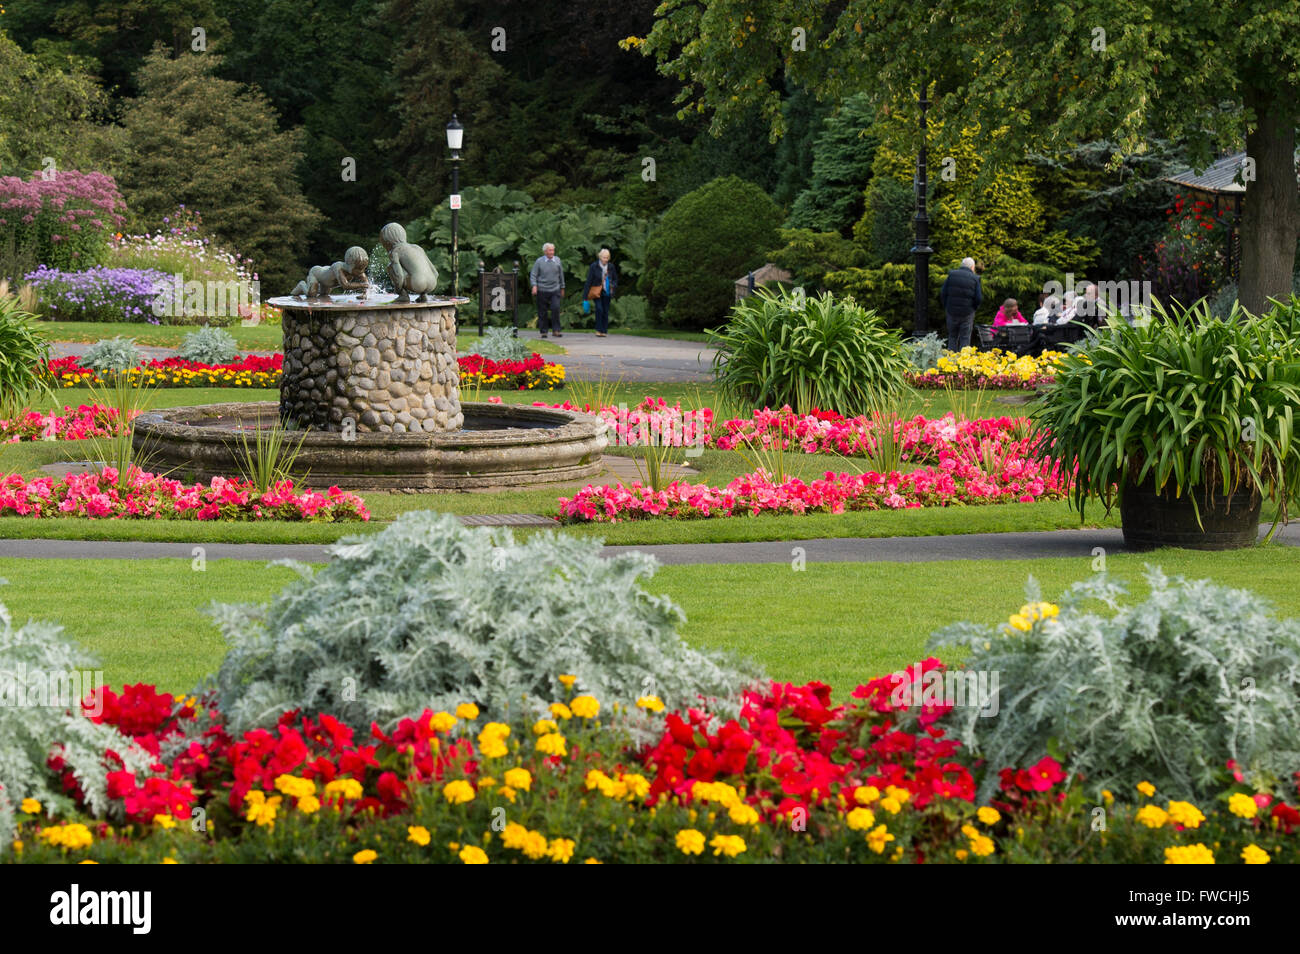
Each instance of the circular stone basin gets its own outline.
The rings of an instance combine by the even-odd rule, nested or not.
[[[572,411],[502,404],[462,403],[466,425],[461,430],[438,433],[407,434],[355,432],[289,431],[284,435],[290,449],[302,441],[293,469],[314,489],[334,485],[344,489],[407,492],[478,489],[581,480],[600,473],[607,425],[595,417]],[[150,456],[149,469],[182,479],[209,480],[214,476],[237,477],[246,456],[244,444],[254,453],[257,431],[279,425],[279,406],[272,402],[244,402],[173,408],[143,413],[134,421],[133,444]]]

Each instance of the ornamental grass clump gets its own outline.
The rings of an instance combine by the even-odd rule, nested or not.
[[[787,404],[801,414],[811,413],[814,408],[832,409],[848,416],[867,413],[874,407],[890,405],[903,391],[908,360],[897,332],[888,328],[875,312],[863,309],[851,299],[835,297],[829,293],[815,298],[759,290],[735,306],[722,332],[707,332],[717,351],[711,367],[726,398],[755,407],[779,408]]]
[[[1199,515],[1211,491],[1229,495],[1241,489],[1261,495],[1277,504],[1279,519],[1285,519],[1288,505],[1300,492],[1300,445],[1293,440],[1295,410],[1300,406],[1300,299],[1294,298],[1257,318],[1235,307],[1226,320],[1213,319],[1204,303],[1168,310],[1156,303],[1147,317],[1131,326],[1117,322],[1102,330],[1086,351],[1073,350],[1063,358],[1033,418],[1050,436],[1041,451],[1068,465],[1078,462],[1071,498],[1082,514],[1087,500],[1095,494],[1109,510],[1121,500],[1127,488],[1153,481],[1155,491],[1191,496]]]
[[[698,705],[701,696],[732,700],[759,675],[756,670],[722,655],[690,648],[676,632],[683,613],[667,597],[647,592],[641,584],[657,564],[642,553],[601,558],[599,541],[545,533],[517,542],[507,529],[465,528],[451,515],[420,511],[403,514],[380,534],[348,537],[332,547],[332,561],[318,571],[299,565],[301,576],[264,605],[215,605],[210,612],[228,642],[228,652],[214,680],[219,706],[234,733],[274,724],[284,710],[301,709],[304,714],[327,713],[364,732],[375,722],[385,729],[428,708],[450,710],[470,699],[493,718],[542,713],[553,699],[555,672],[574,674],[581,689],[601,699],[636,699],[650,687],[669,706]]]
[[[1056,606],[1038,603],[1037,585],[1030,578],[1027,609],[996,628],[966,622],[944,629],[930,638],[928,648],[963,647],[967,671],[999,673],[1000,703],[996,717],[981,718],[978,708],[955,708],[944,720],[988,767],[978,798],[984,800],[997,788],[997,769],[1030,764],[1049,754],[1062,759],[1068,772],[1083,774],[1088,794],[1096,796],[1101,789],[1130,792],[1145,779],[1170,797],[1206,799],[1221,791],[1229,760],[1236,763],[1253,789],[1294,800],[1300,763],[1300,621],[1280,618],[1256,595],[1203,580],[1168,579],[1158,568],[1146,571],[1150,594],[1135,605],[1119,606],[1126,589],[1103,574],[1071,586]]]

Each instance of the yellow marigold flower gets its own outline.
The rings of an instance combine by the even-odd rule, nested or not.
[[[299,778],[288,774],[281,774],[275,780],[274,784],[276,789],[291,797],[298,798],[308,795],[314,795],[316,791],[315,783],[311,780]]]
[[[502,758],[508,755],[508,748],[504,742],[496,737],[489,737],[488,739],[480,741],[479,750],[482,757],[487,759]]]
[[[747,804],[740,803],[729,806],[728,811],[730,819],[734,824],[741,825],[757,825],[760,820],[759,812],[751,806]]]
[[[152,823],[164,829],[172,829],[176,827],[176,820],[169,814],[158,814],[152,817]]]
[[[262,800],[254,800],[250,802],[246,816],[246,820],[254,823],[259,827],[273,828],[279,807],[282,802],[282,796],[273,796]]]
[[[973,839],[977,837],[981,834],[978,829],[968,823],[961,826],[961,830],[962,834],[969,838]]]
[[[682,829],[675,836],[675,846],[685,855],[697,855],[702,854],[705,846],[705,836],[696,829]]]
[[[996,824],[1001,818],[1000,813],[994,808],[987,806],[981,806],[977,811],[977,817],[983,823],[990,826]]]
[[[458,856],[463,864],[489,864],[489,859],[485,852],[480,848],[476,846],[466,846],[459,851]]]
[[[575,841],[568,839],[559,838],[550,841],[547,848],[547,856],[553,861],[560,863],[567,863],[572,858],[575,847]]]
[[[888,797],[893,798],[901,804],[907,803],[911,797],[910,791],[904,788],[892,786],[887,786],[885,793]]]
[[[475,797],[474,787],[467,780],[457,779],[446,783],[443,789],[444,798],[451,804],[462,804],[472,801]]]
[[[556,723],[549,719],[538,720],[533,726],[532,730],[535,735],[542,735],[559,731]]]
[[[1169,819],[1169,815],[1162,809],[1155,805],[1145,805],[1135,815],[1136,821],[1150,828],[1155,829],[1161,828]]]
[[[595,697],[588,695],[582,695],[572,699],[570,705],[571,711],[576,715],[582,718],[591,719],[596,717],[600,709],[600,703]]]
[[[1205,816],[1198,808],[1189,802],[1181,801],[1171,801],[1167,808],[1169,820],[1186,828],[1194,829],[1199,827]]]
[[[984,835],[979,835],[971,839],[970,848],[972,853],[978,857],[985,857],[994,853],[995,849],[995,844],[992,839]]]
[[[746,846],[743,837],[736,835],[720,835],[716,835],[709,841],[709,845],[714,848],[714,856],[722,855],[729,858],[734,857],[746,850]]]
[[[92,859],[84,859],[80,861],[79,860],[78,864],[97,864],[100,863]]]
[[[1235,793],[1228,799],[1228,808],[1231,813],[1245,819],[1252,819],[1258,814],[1258,806],[1254,799],[1244,793]]]
[[[422,847],[427,846],[431,840],[431,835],[427,828],[420,826],[407,826],[408,840]]]
[[[567,720],[572,718],[573,714],[569,707],[563,703],[558,702],[550,704],[549,709],[550,713],[556,718],[563,720]]]
[[[515,803],[517,794],[515,789],[507,785],[503,785],[499,790],[499,794],[508,799],[513,804]]]
[[[1252,865],[1269,864],[1271,859],[1268,853],[1254,844],[1251,844],[1242,849],[1240,856],[1245,864]]]
[[[588,857],[590,858],[585,859],[584,864],[603,864],[599,860],[593,857]]]
[[[566,739],[562,734],[556,732],[540,736],[536,741],[536,747],[539,752],[546,755],[562,757],[567,754]]]
[[[353,861],[356,864],[369,864],[376,860],[378,854],[374,850],[368,849],[364,849],[354,854]]]
[[[440,711],[435,713],[430,719],[430,730],[437,732],[446,732],[456,725],[458,721],[456,717],[445,711]]]
[[[1197,844],[1188,846],[1173,846],[1165,848],[1165,864],[1215,864],[1213,852],[1203,844]]]
[[[593,769],[588,771],[585,777],[585,786],[589,790],[601,789],[612,781],[603,771],[597,769]]]
[[[1144,781],[1137,784],[1136,789],[1143,795],[1147,797],[1152,797],[1155,793],[1156,789],[1149,781]]]
[[[858,807],[850,811],[847,816],[847,822],[850,829],[857,831],[864,831],[869,829],[874,825],[875,819],[874,813],[870,809],[863,807]]]
[[[14,840],[11,845],[12,848],[15,853],[21,853],[24,849],[24,843],[20,840]]]
[[[577,676],[569,674],[562,674],[557,677],[565,689],[572,689],[576,681]]]
[[[1011,631],[1028,632],[1032,627],[1032,623],[1029,618],[1023,615],[1018,614],[1009,617],[1009,628]]]
[[[344,800],[356,800],[360,798],[363,792],[363,787],[357,779],[349,777],[334,780],[326,784],[324,789],[326,796],[337,794],[341,795]]]
[[[630,773],[621,776],[620,781],[626,786],[628,795],[635,798],[644,798],[648,793],[650,786],[650,782],[643,776],[637,773]]]
[[[504,773],[503,779],[506,786],[513,789],[519,789],[525,791],[530,791],[532,782],[532,775],[528,770],[520,767],[509,769]]]
[[[501,835],[503,845],[508,849],[517,850],[522,848],[528,833],[528,829],[524,826],[518,823],[510,822],[506,826]]]
[[[21,805],[21,811],[26,814],[35,815],[40,813],[42,808],[41,804],[37,799],[28,797],[22,800]]]
[[[1109,807],[1114,801],[1114,795],[1108,790],[1103,790],[1101,794],[1105,805]]]
[[[178,864],[177,860],[173,857],[167,856],[162,859],[161,864]]]
[[[861,805],[869,805],[879,799],[880,793],[876,787],[868,785],[866,786],[860,786],[855,789],[854,796],[856,802]]]
[[[880,807],[884,810],[891,814],[897,814],[901,809],[901,804],[896,798],[890,797],[885,797],[880,800]]]
[[[458,717],[467,721],[472,721],[478,718],[479,712],[478,706],[471,702],[458,704],[455,713]]]
[[[546,838],[542,833],[535,831],[528,831],[524,837],[521,849],[527,857],[536,860],[546,856],[548,852],[548,843]]]
[[[867,834],[866,839],[867,843],[871,850],[878,854],[882,854],[888,842],[895,841],[895,836],[888,833],[885,825],[881,824]]]
[[[656,696],[652,695],[637,697],[636,705],[640,708],[657,713],[663,711],[665,707],[664,703]]]
[[[959,849],[955,851],[955,855],[956,859],[960,861],[964,861],[969,855],[968,849]]]
[[[320,810],[321,804],[318,798],[314,795],[305,795],[298,798],[296,804],[296,808],[304,814],[313,814]]]

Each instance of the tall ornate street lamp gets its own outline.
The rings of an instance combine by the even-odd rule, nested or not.
[[[911,251],[915,258],[914,290],[915,294],[914,336],[922,338],[928,331],[928,269],[929,259],[933,251],[928,242],[929,219],[926,208],[927,186],[927,112],[930,102],[928,96],[929,78],[923,74],[919,97],[920,115],[920,144],[917,162],[915,184],[916,201],[915,228],[915,244]]]
[[[458,120],[455,113],[446,127],[446,137],[451,156],[451,187],[450,204],[452,220],[452,280],[450,294],[454,297],[458,295],[458,229],[461,200],[459,192],[459,173],[460,152],[463,142],[464,129]]]

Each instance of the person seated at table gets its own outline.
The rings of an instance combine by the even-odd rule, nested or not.
[[[1057,320],[1057,324],[1066,324],[1077,319],[1077,294],[1073,291],[1066,291],[1063,296],[1063,305],[1061,314]]]
[[[1020,312],[1017,300],[1007,298],[999,309],[993,322],[994,328],[1012,325],[1025,325],[1029,323]]]
[[[1063,309],[1061,299],[1054,295],[1049,295],[1043,301],[1040,307],[1033,315],[1032,324],[1037,325],[1053,324],[1058,321]]]

